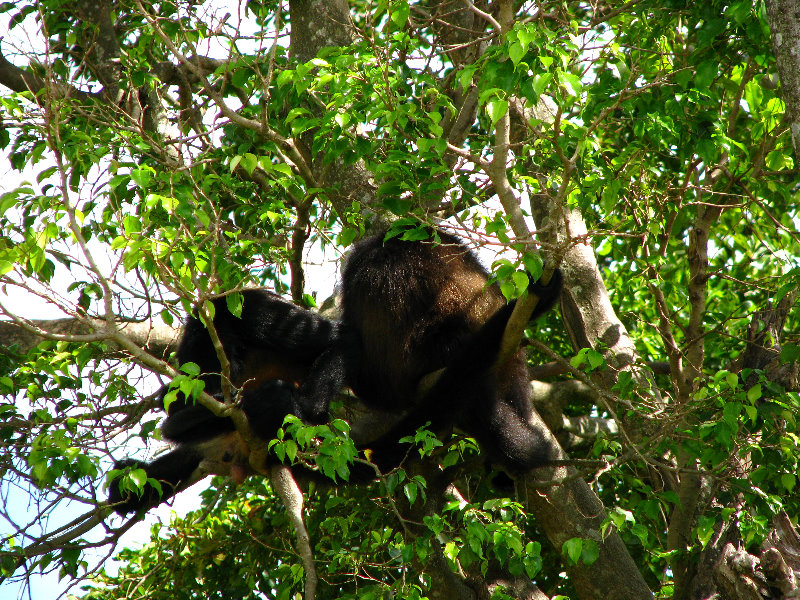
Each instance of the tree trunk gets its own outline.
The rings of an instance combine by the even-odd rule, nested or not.
[[[766,9],[767,17],[772,36],[772,42],[783,93],[783,99],[785,103],[790,125],[792,142],[796,160],[800,160],[800,0],[766,0]]]

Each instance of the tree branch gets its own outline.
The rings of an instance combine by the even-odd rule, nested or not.
[[[297,550],[303,563],[305,574],[305,588],[303,597],[309,600],[315,600],[318,577],[316,569],[309,535],[304,521],[303,512],[304,497],[290,469],[283,465],[276,465],[271,468],[271,480],[275,490],[282,500],[295,530],[297,543]]]
[[[30,92],[37,96],[44,88],[47,83],[57,99],[71,97],[86,101],[98,98],[99,94],[91,94],[62,83],[48,82],[34,73],[23,69],[11,63],[4,56],[0,46],[0,83],[15,92],[19,93]]]
[[[103,332],[106,320],[93,318],[80,319],[76,318],[65,318],[63,319],[39,320],[0,321],[0,347],[6,349],[16,345],[19,352],[24,354],[44,340],[54,340],[72,342],[95,341],[109,337]],[[119,320],[120,330],[135,344],[148,353],[165,359],[175,348],[180,329],[167,326],[155,326],[147,322],[132,322]],[[121,346],[112,342],[110,346],[113,352],[121,350]],[[5,314],[10,314],[4,310]]]

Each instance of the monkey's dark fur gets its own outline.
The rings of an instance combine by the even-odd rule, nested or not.
[[[551,460],[548,447],[528,422],[532,412],[525,356],[521,349],[495,371],[492,366],[499,353],[505,328],[515,303],[506,303],[497,285],[487,285],[489,274],[472,252],[454,236],[438,231],[441,244],[384,240],[382,235],[358,242],[342,273],[343,322],[354,329],[361,342],[361,359],[347,381],[361,400],[380,408],[399,411],[415,406],[408,416],[375,448],[374,461],[387,468],[398,455],[385,459],[378,450],[391,454],[397,440],[430,420],[434,430],[450,424],[475,437],[490,458],[515,471],[526,470]],[[534,283],[528,289],[539,297],[532,321],[551,308],[561,292],[562,276],[557,269],[547,287]],[[422,376],[445,367],[445,371],[419,404],[414,405],[415,393]]]
[[[434,431],[453,425],[476,438],[489,458],[514,471],[524,471],[552,460],[548,443],[528,424],[532,411],[524,353],[520,350],[498,368],[493,368],[514,303],[507,303],[496,285],[487,285],[489,274],[467,247],[453,236],[437,230],[441,243],[385,240],[383,234],[357,242],[346,263],[342,278],[342,322],[332,322],[262,291],[245,291],[241,320],[228,311],[224,299],[216,300],[214,323],[230,363],[232,384],[243,388],[239,399],[255,433],[266,440],[271,438],[289,412],[313,423],[326,421],[330,400],[347,384],[363,402],[379,409],[408,413],[390,433],[370,445],[373,459],[383,470],[397,466],[405,453],[396,441],[430,420]],[[178,447],[152,463],[142,465],[150,477],[165,481],[163,496],[148,485],[143,496],[123,494],[112,481],[109,497],[120,514],[151,507],[182,489],[202,460],[228,461],[235,480],[248,474],[247,452],[230,420],[217,418],[207,409],[179,398],[170,408],[161,432]],[[207,331],[197,317],[188,318],[177,352],[177,362],[199,364],[209,394],[221,394],[220,365]],[[532,283],[528,289],[539,297],[533,320],[552,307],[560,293],[563,278],[557,269],[548,285]],[[420,400],[416,391],[423,375],[445,368],[439,379]],[[119,466],[131,466],[136,461],[126,461]]]
[[[342,387],[345,352],[338,347],[338,341],[345,338],[341,323],[333,322],[264,290],[244,290],[241,317],[236,317],[229,311],[225,298],[214,299],[214,325],[230,365],[231,384],[239,390],[239,406],[247,416],[254,433],[265,439],[272,439],[287,414],[295,414],[308,421],[323,422],[327,417],[327,404],[323,412],[315,398],[332,398]],[[141,496],[120,490],[118,480],[111,481],[109,488],[109,500],[121,515],[155,506],[193,482],[192,476],[203,460],[211,461],[216,471],[229,471],[234,480],[241,481],[249,474],[249,450],[238,435],[231,419],[215,416],[209,409],[186,398],[181,393],[169,406],[168,415],[162,426],[162,437],[176,445],[174,449],[149,463],[128,459],[116,463],[115,468],[137,467],[145,469],[149,477],[162,482],[162,492],[147,484]],[[198,364],[208,394],[222,401],[221,366],[210,335],[200,319],[189,315],[176,351],[176,362],[181,365],[190,362]],[[166,387],[162,391],[162,400],[168,391]]]

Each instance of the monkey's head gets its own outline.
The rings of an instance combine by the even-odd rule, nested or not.
[[[235,431],[200,443],[196,447],[197,451],[202,458],[199,467],[204,473],[228,476],[238,485],[250,476],[259,472],[251,464],[251,451],[249,445],[244,441],[239,433]]]

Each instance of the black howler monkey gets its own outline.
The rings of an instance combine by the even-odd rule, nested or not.
[[[476,438],[489,458],[514,471],[524,471],[552,460],[548,445],[529,423],[532,409],[525,355],[521,349],[497,369],[493,368],[515,302],[507,303],[496,284],[488,285],[489,273],[467,247],[455,237],[437,229],[441,243],[403,241],[376,236],[357,243],[344,268],[342,280],[343,323],[354,330],[361,343],[361,360],[348,373],[348,383],[360,399],[376,407],[398,411],[411,409],[399,425],[373,445],[373,460],[384,469],[395,466],[399,455],[396,440],[429,421],[435,430],[451,424]],[[557,268],[547,286],[532,282],[528,289],[540,298],[530,320],[536,319],[553,306],[561,291],[562,275]],[[445,368],[439,379],[418,403],[414,402],[418,385],[425,374]]]
[[[214,299],[214,325],[230,365],[231,384],[239,389],[238,404],[247,417],[254,433],[265,439],[272,439],[287,414],[294,414],[308,422],[323,422],[327,417],[327,399],[323,410],[316,399],[333,397],[341,389],[344,378],[343,362],[347,352],[339,347],[342,325],[299,307],[265,290],[244,290],[241,317],[236,317],[229,311],[225,298]],[[192,477],[202,461],[213,461],[215,472],[227,472],[239,483],[249,474],[249,450],[238,434],[231,419],[218,417],[207,408],[185,398],[181,393],[171,404],[161,430],[164,438],[175,445],[174,449],[149,463],[128,459],[115,463],[116,470],[131,467],[143,468],[149,477],[161,481],[162,492],[147,483],[141,496],[120,490],[118,480],[111,481],[109,488],[109,500],[122,515],[157,505],[193,482]],[[221,366],[210,335],[198,316],[188,316],[176,352],[176,361],[181,365],[191,362],[198,364],[207,394],[222,400]],[[166,386],[161,393],[162,400],[169,390]]]
[[[496,284],[488,285],[489,274],[471,251],[455,237],[437,229],[441,243],[386,239],[383,234],[357,242],[345,264],[341,287],[343,310],[341,322],[335,323],[262,292],[245,292],[241,320],[228,313],[223,300],[218,302],[214,322],[231,363],[231,377],[235,386],[252,379],[261,383],[245,385],[240,400],[255,432],[266,439],[272,436],[288,412],[315,423],[326,419],[330,400],[347,384],[364,403],[381,409],[408,413],[392,431],[371,444],[373,460],[384,470],[398,465],[404,453],[396,441],[430,420],[435,430],[452,424],[476,438],[491,459],[519,472],[550,461],[549,447],[529,422],[532,410],[524,353],[520,350],[504,364],[493,368],[514,303],[507,303]],[[165,437],[179,444],[172,452],[143,467],[150,477],[166,481],[177,492],[205,456],[230,456],[234,477],[239,467],[246,472],[247,451],[235,445],[240,443],[229,420],[216,418],[206,408],[181,402],[172,405],[162,430]],[[206,392],[220,393],[219,364],[208,333],[197,318],[189,318],[177,352],[178,363],[196,362],[206,374]],[[561,273],[556,269],[548,286],[532,283],[529,289],[539,297],[533,320],[553,306],[561,290]],[[143,497],[123,497],[112,482],[109,499],[121,502],[116,511],[123,514],[159,503],[158,492],[148,489]],[[441,377],[420,400],[416,390],[424,375],[444,368]],[[219,444],[233,446],[221,453]]]

